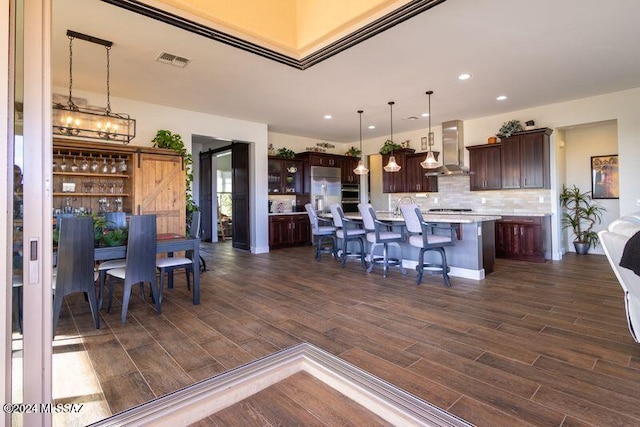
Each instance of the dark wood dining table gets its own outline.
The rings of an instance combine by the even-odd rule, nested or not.
[[[193,270],[193,304],[196,305],[200,303],[199,252],[200,239],[171,234],[159,234],[158,236],[156,253],[168,254],[173,257],[173,253],[179,251],[192,251],[194,263]],[[96,247],[94,250],[94,261],[102,261],[126,258],[126,245],[124,246],[102,247]],[[173,273],[169,273],[171,282]]]

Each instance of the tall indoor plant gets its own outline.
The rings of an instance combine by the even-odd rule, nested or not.
[[[562,215],[563,228],[571,228],[575,237],[574,244],[576,253],[582,255],[587,253],[590,246],[596,247],[599,243],[597,232],[593,230],[594,224],[601,224],[601,215],[607,210],[603,207],[593,203],[590,191],[582,192],[575,184],[571,189],[563,185],[563,189],[560,195],[560,204],[564,211]]]
[[[152,140],[154,147],[170,149],[180,154],[183,158],[186,174],[186,223],[187,231],[192,219],[192,213],[199,210],[199,208],[193,199],[191,192],[192,187],[193,175],[192,166],[193,162],[192,155],[188,152],[180,135],[167,130],[158,130],[155,137]]]

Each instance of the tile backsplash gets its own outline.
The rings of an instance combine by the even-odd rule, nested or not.
[[[417,193],[395,193],[389,194],[389,209],[394,209],[400,197],[411,197],[420,205],[422,210],[427,210],[433,208],[467,208],[479,213],[510,214],[551,214],[551,189],[513,190],[469,191],[469,175],[465,176],[450,176],[438,177],[438,184],[439,192],[433,193]],[[379,209],[388,209],[384,207],[375,207]]]

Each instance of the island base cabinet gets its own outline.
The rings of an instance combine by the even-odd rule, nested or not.
[[[501,258],[514,259],[535,262],[545,262],[545,236],[547,228],[547,222],[546,217],[504,217],[496,223],[496,227],[495,231],[496,237],[496,257]]]
[[[311,236],[310,223],[307,215],[302,214],[298,215],[273,215],[269,216],[269,249],[275,249],[289,247],[300,246],[310,244],[311,240]]]

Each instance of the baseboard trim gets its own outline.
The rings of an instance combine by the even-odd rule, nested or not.
[[[394,425],[415,426],[471,426],[467,422],[374,376],[359,368],[325,351],[307,343],[302,343],[161,397],[93,424],[91,426],[171,426],[192,424],[212,414],[236,403],[300,371],[305,371],[342,393]]]

